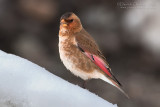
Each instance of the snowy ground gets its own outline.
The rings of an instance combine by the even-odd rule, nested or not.
[[[62,79],[54,75],[47,71],[43,68],[27,60],[11,54],[8,54],[2,51],[0,51],[0,107],[117,107],[117,105],[114,105],[106,101],[94,94],[89,92],[88,90],[85,90]]]

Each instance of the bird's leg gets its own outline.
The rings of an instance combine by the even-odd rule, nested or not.
[[[84,80],[82,87],[82,88],[86,89],[87,81],[88,80]]]

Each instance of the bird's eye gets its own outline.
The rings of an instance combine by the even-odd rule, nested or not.
[[[67,21],[70,23],[73,22],[73,19],[71,19]]]

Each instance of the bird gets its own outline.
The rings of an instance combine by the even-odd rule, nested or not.
[[[78,16],[72,12],[66,12],[66,13],[62,15],[60,19],[59,38],[59,50],[60,58],[66,68],[72,73],[76,76],[86,81],[92,79],[100,79],[114,86],[120,90],[128,99],[129,97],[124,91],[120,82],[117,80],[112,72],[106,59],[99,48],[98,44],[96,42],[92,36],[84,29]]]

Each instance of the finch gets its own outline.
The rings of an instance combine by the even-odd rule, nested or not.
[[[118,80],[115,77],[111,71],[110,67],[101,51],[100,50],[97,44],[93,38],[91,36],[83,27],[79,18],[75,14],[71,12],[67,12],[60,18],[60,22],[59,39],[59,50],[60,58],[63,63],[68,70],[69,70],[75,75],[83,79],[83,80],[96,79],[101,79],[116,87],[123,93],[128,97],[128,95],[122,90],[122,86]]]

